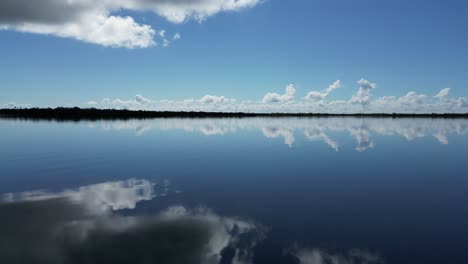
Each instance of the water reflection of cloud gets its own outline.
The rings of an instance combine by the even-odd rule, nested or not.
[[[164,189],[158,193],[155,188],[156,184],[146,180],[131,179],[125,181],[109,182],[80,187],[77,189],[72,189],[54,193],[42,190],[30,191],[19,193],[11,193],[3,195],[3,200],[7,202],[15,202],[40,201],[61,198],[65,198],[75,203],[81,204],[97,212],[105,212],[111,210],[134,209],[139,201],[147,201],[152,199],[158,195],[162,195],[168,190]]]
[[[329,136],[325,133],[323,129],[311,129],[313,130],[308,130],[304,132],[305,137],[309,140],[312,141],[321,140],[325,142],[325,143],[333,149],[338,152],[339,150],[339,143],[329,138]]]
[[[271,126],[267,127],[261,128],[264,135],[268,138],[274,138],[283,137],[284,139],[285,144],[289,146],[290,147],[292,147],[295,141],[294,133],[292,129],[285,128],[281,127],[276,127]]]
[[[358,145],[355,149],[359,152],[362,152],[374,147],[374,143],[373,142],[370,138],[370,133],[367,127],[363,124],[361,126],[357,127],[353,127],[349,129],[350,134],[355,137],[356,141],[357,141]]]
[[[295,247],[294,249],[290,250],[289,254],[293,256],[297,260],[299,264],[376,264],[383,263],[383,261],[379,255],[372,253],[368,251],[357,249],[353,249],[348,251],[344,253],[330,253],[326,251],[320,249],[314,248],[310,249],[306,248],[299,248]]]
[[[240,119],[230,118],[210,119],[166,119],[115,121],[100,121],[101,125],[94,126],[109,129],[133,129],[138,136],[152,129],[165,130],[182,130],[188,132],[197,132],[206,135],[224,135],[242,130],[261,131],[266,138],[274,138],[283,137],[286,145],[293,146],[296,141],[293,131],[302,131],[306,138],[313,141],[321,140],[334,149],[338,150],[338,143],[329,137],[329,133],[340,132],[347,132],[358,141],[357,151],[363,151],[376,145],[371,139],[373,133],[384,136],[401,136],[409,141],[428,136],[432,136],[442,144],[449,144],[449,135],[459,135],[466,134],[468,130],[468,119],[460,119],[400,118],[396,119],[386,118],[244,118]]]
[[[0,206],[0,263],[158,263],[248,263],[252,261],[252,249],[264,236],[263,228],[250,221],[221,216],[205,208],[190,210],[182,206],[173,206],[153,216],[124,216],[117,213],[118,210],[135,208],[136,203],[154,198],[158,195],[151,190],[154,185],[147,181],[130,180],[125,182],[105,183],[82,187],[72,191],[64,191],[56,193],[38,192],[26,192],[18,194],[7,194]],[[228,248],[236,253],[228,257],[222,254]]]

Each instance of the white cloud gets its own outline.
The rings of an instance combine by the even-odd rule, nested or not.
[[[146,48],[155,45],[154,37],[155,31],[148,25],[139,24],[131,17],[109,16],[105,14],[96,13],[84,14],[79,20],[75,21],[66,22],[62,24],[46,24],[26,23],[15,25],[7,25],[7,29],[11,29],[23,32],[51,35],[67,38],[71,38],[89,43],[102,45],[108,47],[122,47],[131,49],[136,48]]]
[[[285,94],[279,95],[281,94],[275,93],[268,93],[263,97],[262,102],[265,103],[284,103],[293,101],[296,90],[293,84],[290,84],[286,86],[285,90]]]
[[[224,96],[206,95],[196,100],[192,99],[176,100],[154,100],[138,95],[133,99],[115,99],[105,98],[100,101],[100,107],[122,108],[136,110],[140,109],[149,110],[178,111],[252,112],[265,113],[274,112],[295,113],[300,112],[323,113],[353,113],[362,111],[364,106],[366,112],[389,113],[464,113],[468,107],[466,98],[450,98],[447,88],[439,92],[441,100],[432,100],[426,95],[412,91],[400,97],[392,96],[383,96],[372,100],[371,90],[375,89],[377,85],[361,78],[359,82],[359,91],[349,100],[324,100],[329,93],[343,86],[340,81],[336,81],[326,89],[320,92],[311,92],[306,96],[306,100],[295,100],[296,90],[293,84],[287,85],[284,94],[274,93],[268,93],[259,101],[238,101],[234,98],[228,98]],[[307,98],[316,102],[308,103]]]
[[[97,105],[99,104],[95,101],[89,101],[88,100],[87,105],[93,105],[91,106]]]
[[[398,103],[403,104],[401,105],[411,106],[423,104],[425,99],[427,98],[427,96],[423,94],[417,94],[416,92],[410,91],[412,92],[408,92],[405,96],[403,96],[398,99]]]
[[[151,100],[142,96],[143,95],[136,95],[135,97],[135,101],[141,104],[147,104],[151,102]]]
[[[175,33],[173,36],[172,40],[174,41],[177,40],[181,39],[181,34],[179,33]]]
[[[150,47],[157,44],[154,39],[156,32],[150,25],[142,24],[135,21],[134,17],[115,15],[116,11],[122,10],[139,11],[149,11],[161,16],[174,23],[181,23],[192,18],[200,22],[211,16],[220,12],[235,11],[245,8],[249,8],[259,4],[261,0],[180,0],[176,1],[160,0],[76,0],[70,1],[48,0],[33,1],[25,0],[2,0],[0,4],[0,30],[13,30],[23,32],[52,35],[60,37],[69,38],[109,47],[142,48]],[[158,36],[165,39],[165,30],[160,30]]]
[[[371,90],[376,88],[377,84],[369,82],[368,80],[362,79],[357,82],[359,85],[359,89],[356,95],[353,95],[350,101],[353,104],[358,104],[362,106],[365,106],[369,104],[371,100],[372,95],[371,94]]]
[[[234,100],[235,99],[231,99],[224,97],[226,96],[220,96],[206,95],[204,96],[198,100],[200,103],[205,104],[218,104],[222,103],[233,102]]]
[[[457,106],[462,107],[460,108],[468,107],[468,104],[464,98],[458,98],[457,102]]]
[[[105,104],[103,105],[110,104],[111,103],[111,99],[109,98],[105,98],[101,100],[101,104]]]
[[[101,106],[105,107],[126,108],[135,110],[140,109],[147,109],[153,102],[153,101],[139,94],[138,94],[132,99],[124,100],[119,98],[115,99],[105,98],[100,101]]]
[[[163,47],[169,47],[170,43],[171,42],[167,39],[163,39]]]
[[[319,101],[324,99],[333,91],[342,87],[344,87],[343,86],[340,80],[337,80],[326,89],[320,92],[318,91],[312,91],[308,93],[305,97],[306,100]]]
[[[445,88],[441,90],[438,94],[434,96],[434,98],[445,99],[449,96],[450,88]]]

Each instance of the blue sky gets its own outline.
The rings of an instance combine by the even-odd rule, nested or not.
[[[161,108],[161,100],[167,99],[174,103],[188,98],[199,104],[212,104],[220,110],[223,103],[234,105],[255,105],[251,111],[271,109],[258,104],[281,105],[278,109],[294,111],[317,109],[309,105],[320,104],[322,111],[335,107],[331,102],[349,102],[353,96],[359,96],[360,78],[376,84],[369,93],[369,98],[356,104],[362,108],[370,106],[384,96],[394,96],[392,106],[397,109],[403,105],[400,98],[412,91],[410,111],[421,109],[419,98],[432,107],[440,107],[441,111],[465,111],[468,92],[468,34],[466,34],[468,2],[460,0],[412,0],[353,0],[289,0],[244,0],[237,2],[230,0],[181,0],[181,4],[167,7],[161,4],[164,0],[137,0],[144,3],[137,8],[122,4],[119,9],[107,7],[106,0],[90,2],[102,2],[108,9],[102,14],[119,18],[132,17],[132,30],[141,30],[140,25],[147,25],[153,32],[150,38],[127,40],[130,31],[120,32],[111,31],[111,37],[123,35],[121,39],[108,41],[109,31],[89,32],[89,25],[99,10],[87,6],[78,12],[87,20],[67,21],[60,17],[53,21],[46,21],[39,15],[32,16],[36,9],[31,12],[23,12],[21,1],[6,0],[6,5],[14,11],[0,13],[0,64],[1,92],[0,105],[12,102],[18,105],[48,106],[71,105],[85,106],[91,101],[98,103],[97,107],[119,107],[118,103],[105,106],[101,104],[102,99],[121,99],[123,108],[149,108],[149,104],[139,105],[134,95],[140,95],[157,109]],[[322,92],[339,79],[341,86],[320,100],[304,100],[305,96],[312,91]],[[293,84],[295,92],[291,100],[263,100],[268,93],[277,93],[280,97],[288,84]],[[45,5],[51,4],[50,13],[55,8],[73,9],[73,7],[53,5],[54,0],[41,0]],[[74,23],[79,29],[72,32],[63,28],[66,23]],[[436,98],[432,97],[445,88],[450,88],[449,93]],[[199,101],[204,95],[212,95],[217,100]],[[165,37],[170,43],[168,47],[162,47]],[[185,3],[196,7],[188,12]],[[176,33],[180,33],[181,39],[173,39]],[[85,5],[89,5],[88,0],[79,0]],[[445,100],[448,105],[436,106]],[[160,36],[161,30],[165,30],[164,37]],[[188,103],[184,107],[195,107]],[[455,105],[459,108],[446,108]]]

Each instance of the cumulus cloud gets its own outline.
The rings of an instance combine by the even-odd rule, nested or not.
[[[322,91],[312,91],[308,93],[305,97],[306,100],[319,101],[324,99],[333,91],[342,87],[344,87],[343,86],[340,80],[337,80],[326,89]]]
[[[467,104],[466,99],[462,98],[458,98],[456,102],[458,104],[456,105],[462,108],[468,107],[468,102]]]
[[[130,99],[126,100],[117,98],[118,99],[115,99],[105,98],[100,101],[100,105],[103,107],[121,108],[128,109],[146,109],[153,101],[139,94],[138,94],[136,95],[135,95],[134,99]]]
[[[369,82],[368,80],[362,79],[357,82],[359,85],[359,89],[356,95],[353,95],[350,101],[353,104],[358,104],[362,106],[365,106],[369,104],[371,100],[372,95],[371,94],[371,90],[375,89],[377,85],[374,83]]]
[[[427,96],[423,94],[417,94],[416,92],[410,91],[412,92],[408,92],[406,95],[399,98],[398,101],[400,104],[408,106],[413,106],[423,104],[425,99],[427,98]]]
[[[465,113],[468,107],[467,99],[462,97],[458,98],[449,97],[449,88],[442,89],[436,96],[439,100],[411,91],[400,97],[392,95],[372,99],[371,91],[378,85],[362,79],[358,82],[359,88],[356,94],[352,96],[351,100],[324,100],[333,91],[344,86],[339,80],[334,82],[326,90],[309,92],[303,99],[295,101],[296,90],[293,84],[287,85],[284,94],[274,93],[268,93],[259,101],[252,101],[248,100],[238,101],[234,98],[209,94],[197,99],[171,100],[167,99],[161,100],[154,100],[138,95],[131,99],[115,99],[105,98],[100,101],[91,102],[100,102],[96,106],[116,108],[170,111],[202,111],[225,112],[245,112],[268,113],[275,112],[296,113],[300,112],[327,113],[355,113],[364,109],[368,112],[387,113]],[[315,103],[308,102],[313,100]]]
[[[220,96],[206,95],[199,99],[199,102],[205,104],[218,104],[222,103],[233,102],[234,100],[235,99],[231,99],[224,97],[226,96]]]
[[[144,48],[156,45],[155,36],[159,36],[166,40],[164,29],[158,32],[149,25],[141,24],[135,21],[134,17],[114,15],[118,10],[141,11],[149,11],[161,16],[174,23],[180,23],[192,19],[200,22],[211,16],[220,12],[237,11],[246,8],[253,7],[258,4],[260,0],[183,0],[176,1],[160,0],[100,0],[96,1],[84,0],[63,1],[59,0],[40,0],[32,2],[27,0],[2,0],[0,4],[0,29],[41,34],[53,35],[111,47]]]
[[[294,100],[294,96],[296,92],[296,90],[293,84],[290,84],[285,87],[285,92],[284,94],[272,93],[268,93],[263,97],[262,102],[265,103],[283,103],[290,102]]]

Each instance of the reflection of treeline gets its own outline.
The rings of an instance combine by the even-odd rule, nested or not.
[[[26,108],[0,109],[0,117],[7,118],[34,119],[67,120],[74,120],[125,119],[163,118],[235,118],[258,117],[366,117],[389,118],[468,118],[468,113],[429,113],[425,114],[413,113],[257,113],[235,112],[203,112],[181,111],[156,111],[134,110],[101,109],[91,108],[66,108],[61,107],[57,108]]]

